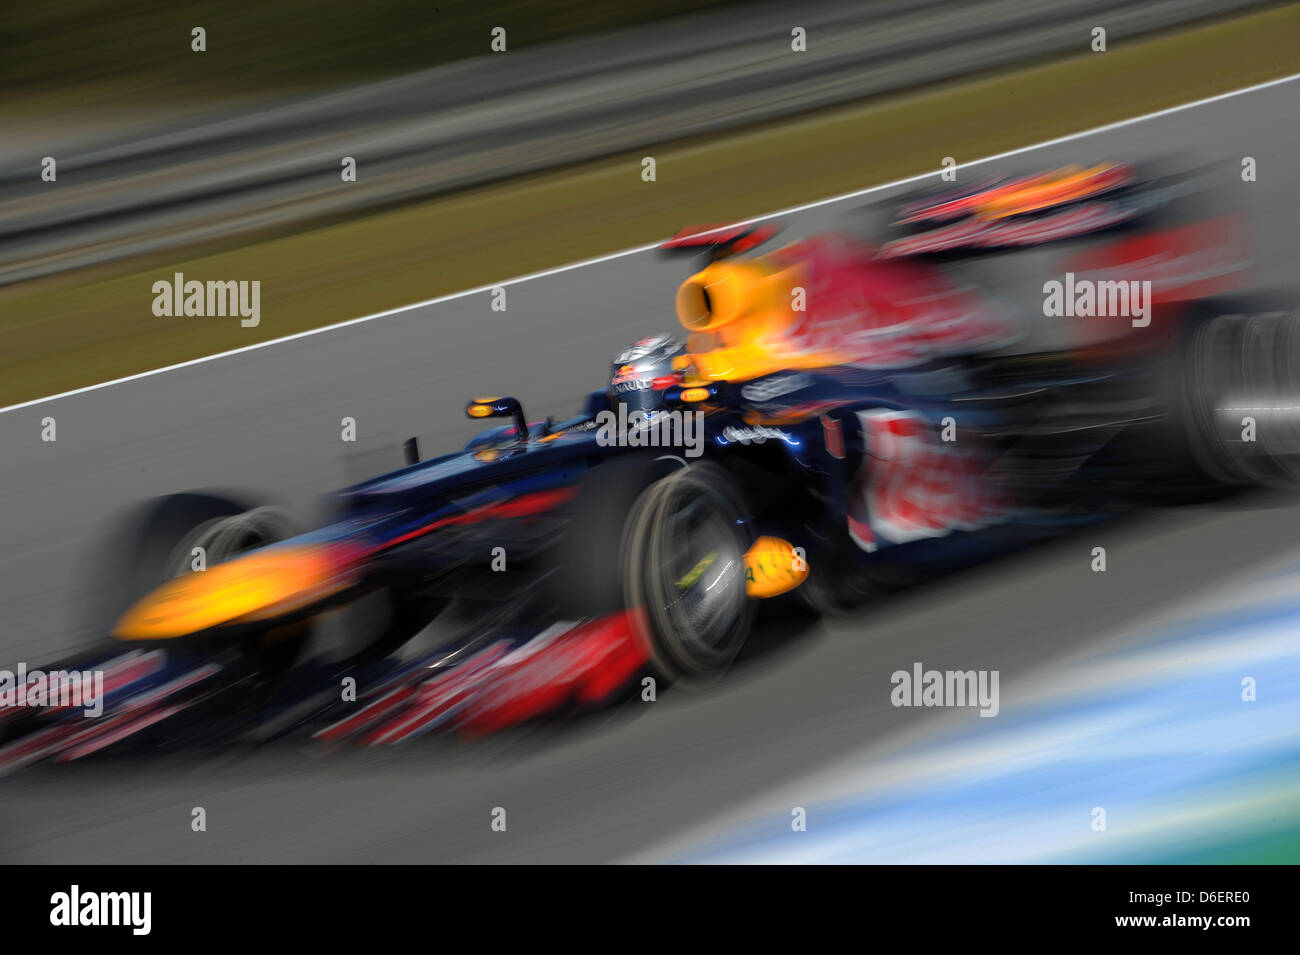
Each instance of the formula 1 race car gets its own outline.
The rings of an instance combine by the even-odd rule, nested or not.
[[[898,223],[941,221],[946,233],[874,245],[824,234],[751,255],[776,232],[766,225],[684,230],[663,249],[707,261],[677,289],[676,313],[687,335],[646,337],[616,356],[607,381],[570,420],[530,422],[516,397],[474,398],[465,409],[471,419],[503,419],[453,453],[423,460],[412,438],[404,468],[338,492],[331,523],[301,534],[275,510],[213,494],[183,493],[148,502],[114,536],[132,557],[99,568],[114,598],[104,612],[111,647],[57,667],[101,676],[103,717],[87,722],[76,708],[0,709],[0,769],[48,757],[65,760],[128,745],[261,740],[299,731],[328,742],[391,743],[443,727],[486,733],[548,712],[605,703],[642,679],[697,680],[722,672],[743,647],[762,602],[801,600],[820,612],[850,611],[883,590],[1127,507],[1224,483],[1291,482],[1300,461],[1295,418],[1284,413],[1300,375],[1300,324],[1294,312],[1222,298],[1239,277],[1223,223],[1144,227],[1155,203],[1124,166],[1074,170],[906,201]],[[950,223],[961,219],[967,252],[1023,240],[1091,239],[1056,290],[1062,317],[1019,315],[961,279],[944,258],[962,250]],[[344,607],[360,645],[330,660],[312,649],[320,620]],[[1063,340],[1026,346],[1044,330]]]

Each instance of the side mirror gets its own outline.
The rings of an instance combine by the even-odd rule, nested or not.
[[[406,439],[403,445],[403,453],[405,462],[407,466],[411,466],[420,462],[420,454],[418,441],[417,437],[413,436]]]
[[[466,417],[477,419],[504,417],[511,417],[516,431],[516,438],[521,445],[528,442],[528,427],[521,404],[514,397],[475,398],[466,405]]]

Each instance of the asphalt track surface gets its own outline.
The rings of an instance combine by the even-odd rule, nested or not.
[[[674,692],[575,724],[523,730],[469,745],[435,737],[387,750],[330,754],[290,745],[224,755],[32,768],[0,782],[0,862],[299,862],[604,861],[652,850],[759,792],[786,785],[847,751],[895,745],[941,721],[977,718],[974,712],[895,709],[889,704],[889,673],[921,660],[929,668],[999,668],[1004,686],[1027,674],[1065,668],[1081,649],[1122,638],[1123,624],[1296,549],[1300,504],[1295,497],[1270,492],[1153,512],[1086,531],[891,598],[854,619],[820,622],[791,618],[770,622],[748,656],[714,687]],[[255,487],[311,516],[319,497],[349,480],[398,464],[401,438],[416,433],[426,453],[458,446],[474,429],[460,410],[468,395],[505,391],[521,397],[532,416],[571,411],[580,392],[599,386],[608,358],[629,340],[672,327],[672,294],[684,265],[638,253],[508,286],[508,311],[493,313],[485,292],[0,414],[0,659],[38,665],[91,639],[78,621],[87,543],[115,513],[144,496],[199,487]],[[998,165],[1010,171],[1095,159],[1179,157],[1213,165],[1251,222],[1261,284],[1288,281],[1300,231],[1300,173],[1294,161],[1300,124],[1300,82],[1289,82],[1025,153]],[[791,217],[795,233],[829,227],[861,200],[830,204]],[[1037,264],[1004,275],[1013,294],[1040,285]],[[1246,154],[1258,160],[1259,181],[1241,184],[1237,169]],[[1109,572],[1092,574],[1089,553],[1097,544],[1108,548]],[[339,440],[344,415],[358,422],[357,450]],[[41,443],[41,420],[56,417],[58,441]],[[207,810],[208,832],[190,832],[194,806]],[[508,810],[507,832],[489,829],[494,806]],[[274,321],[274,290],[264,290],[263,323]]]

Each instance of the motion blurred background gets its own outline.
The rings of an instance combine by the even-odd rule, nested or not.
[[[66,0],[6,8],[0,33],[0,125],[0,308],[7,346],[0,358],[0,404],[30,399],[661,238],[689,222],[731,220],[933,169],[945,155],[962,161],[1285,74],[1293,65],[1300,24],[1294,5],[1218,0],[1032,2],[1015,0],[781,4],[764,2],[418,4],[386,0],[358,7],[297,1],[248,7],[190,2],[170,5]],[[266,320],[254,330],[214,324],[159,325],[140,289],[176,271],[262,280]],[[654,185],[641,181],[641,159],[651,153],[659,166]],[[356,182],[341,179],[343,157],[356,160]],[[1096,27],[1106,30],[1106,53],[1091,50]],[[45,158],[55,160],[56,182],[41,179]],[[196,27],[205,30],[205,52],[192,50]],[[496,27],[505,30],[503,53],[491,49]]]

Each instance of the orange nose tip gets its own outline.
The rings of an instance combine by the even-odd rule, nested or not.
[[[163,583],[126,611],[113,629],[112,637],[123,640],[157,640],[177,638],[230,623],[273,619],[344,589],[352,583],[334,548],[318,546],[272,546],[215,565],[205,570],[188,573]]]

